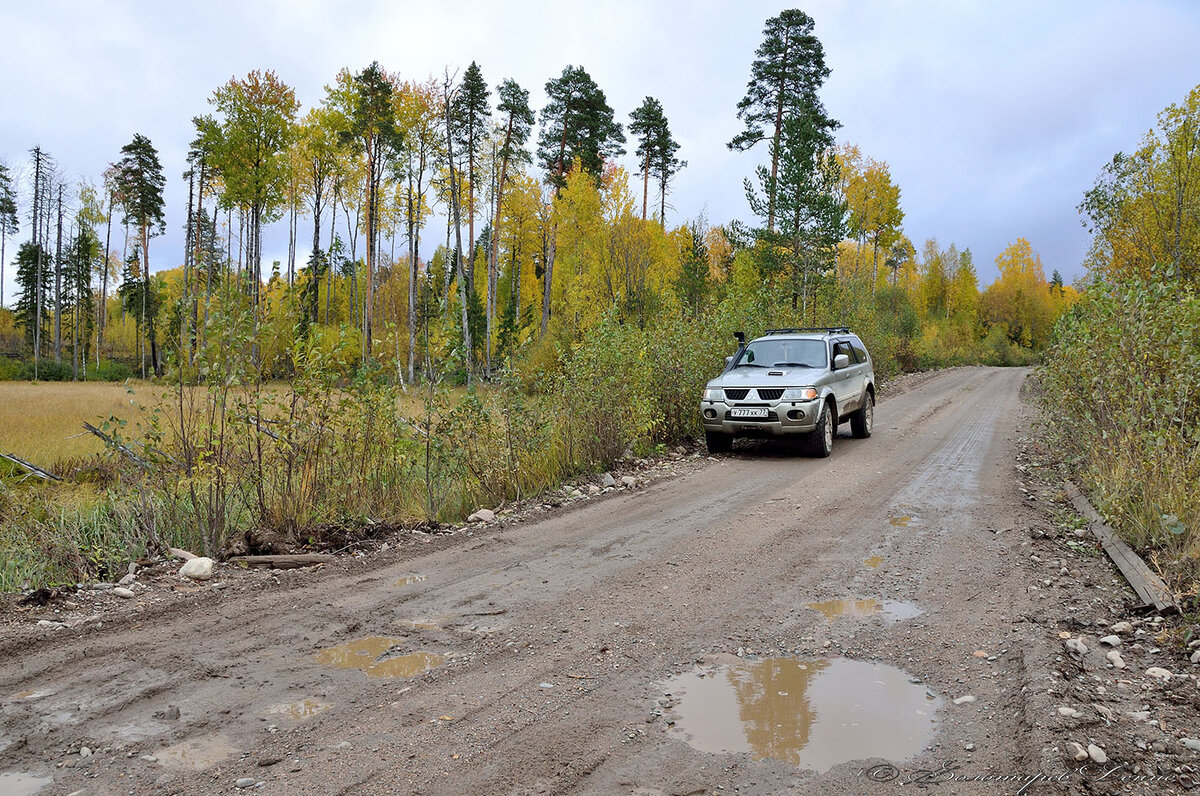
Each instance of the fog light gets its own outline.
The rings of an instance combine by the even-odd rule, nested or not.
[[[705,418],[710,419],[716,419],[716,411],[710,408],[704,410],[704,414]]]
[[[791,420],[795,421],[804,419],[804,412],[800,410],[792,410],[787,413],[787,417]]]

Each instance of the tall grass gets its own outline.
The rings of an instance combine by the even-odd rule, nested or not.
[[[1045,413],[1050,420],[1053,440],[1087,487],[1099,510],[1132,545],[1160,562],[1182,591],[1194,591],[1200,568],[1200,394],[1200,294],[1175,282],[1129,281],[1113,286],[1097,286],[1060,320],[1041,372]]]

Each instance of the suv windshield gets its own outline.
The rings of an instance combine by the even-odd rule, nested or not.
[[[750,343],[733,367],[758,367],[762,368],[797,367],[822,368],[826,366],[826,343],[821,339],[761,339]]]

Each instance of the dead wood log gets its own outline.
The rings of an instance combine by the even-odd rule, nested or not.
[[[326,554],[287,554],[285,555],[256,555],[238,556],[230,558],[228,562],[251,568],[292,569],[330,563],[336,560],[335,556]]]

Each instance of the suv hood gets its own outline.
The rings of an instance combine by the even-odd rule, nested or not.
[[[762,368],[740,367],[722,375],[709,382],[708,386],[712,388],[772,386],[787,387],[813,385],[824,372],[820,368]]]

